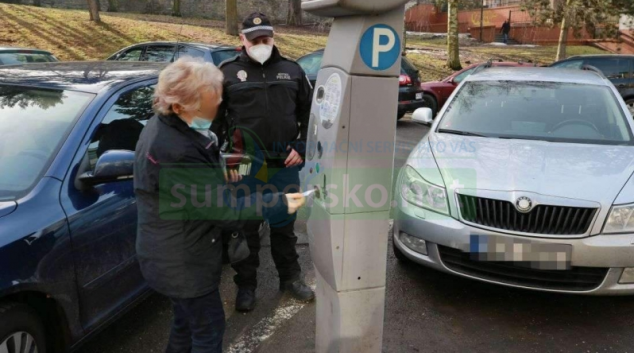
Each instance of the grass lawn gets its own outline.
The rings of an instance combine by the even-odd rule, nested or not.
[[[107,13],[101,12],[102,24],[91,22],[87,11],[53,9],[0,3],[0,46],[21,47],[31,47],[49,50],[62,60],[102,60],[122,48],[139,42],[150,41],[190,41],[220,44],[239,45],[238,38],[224,34],[222,22],[202,19],[185,19],[154,15]],[[485,61],[491,58],[509,60],[532,60],[540,64],[547,64],[554,60],[556,47],[503,47],[475,45],[471,43],[466,43],[461,48],[461,59],[464,65]],[[431,39],[409,38],[407,44],[409,51],[408,56],[421,71],[421,75],[424,80],[438,80],[453,72],[445,66],[446,56],[445,39]],[[325,46],[327,40],[326,36],[310,29],[287,29],[279,26],[276,41],[283,54],[294,59]],[[602,53],[603,51],[587,46],[569,46],[568,55]]]
[[[218,21],[204,20],[191,20],[198,25],[170,23],[164,20],[168,16],[158,16],[138,15],[143,21],[134,19],[135,14],[115,14],[101,13],[102,25],[89,21],[88,11],[51,9],[20,5],[0,4],[0,46],[31,47],[52,51],[60,60],[98,60],[106,58],[120,49],[138,42],[151,41],[190,41],[219,44],[239,45],[239,39],[225,34],[217,25]],[[292,58],[297,58],[307,53],[325,46],[327,37],[319,35],[288,33],[280,33],[276,40],[283,53]],[[156,17],[157,22],[145,21]]]

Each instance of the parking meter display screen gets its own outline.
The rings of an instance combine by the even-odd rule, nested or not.
[[[319,112],[323,128],[329,129],[334,125],[338,115],[341,104],[342,96],[342,82],[339,74],[332,74],[328,79],[324,87],[324,94],[323,99],[321,102]]]

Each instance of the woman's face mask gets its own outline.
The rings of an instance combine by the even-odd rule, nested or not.
[[[273,46],[268,44],[260,44],[252,46],[248,49],[248,53],[251,58],[261,64],[263,64],[270,59],[273,50]]]
[[[206,131],[210,129],[212,125],[212,122],[206,119],[198,117],[193,118],[192,123],[190,126],[193,129],[199,131]]]

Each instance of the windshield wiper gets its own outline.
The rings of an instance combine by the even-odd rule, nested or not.
[[[440,129],[436,132],[443,133],[452,134],[464,136],[486,137],[489,137],[487,136],[471,132],[457,130],[447,129]]]

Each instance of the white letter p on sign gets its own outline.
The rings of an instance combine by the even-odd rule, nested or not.
[[[390,29],[386,28],[374,28],[373,46],[372,61],[372,66],[376,68],[380,66],[379,58],[381,53],[389,52],[394,46],[396,41],[395,35]],[[387,44],[381,45],[380,43],[383,36],[388,38]]]

